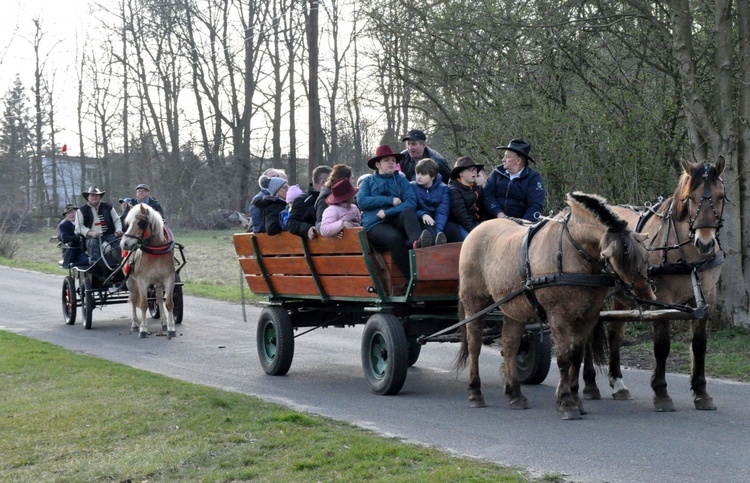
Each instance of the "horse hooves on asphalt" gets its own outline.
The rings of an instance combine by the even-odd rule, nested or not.
[[[601,399],[601,395],[600,390],[596,387],[592,389],[584,389],[583,392],[583,396],[585,400],[599,400]]]
[[[654,407],[657,412],[673,412],[677,410],[670,396],[665,398],[654,398]]]
[[[168,339],[170,339],[174,337],[176,337],[176,331],[168,331],[167,334]]]
[[[613,393],[612,395],[614,400],[631,400],[632,398],[631,394],[630,394],[629,390],[625,389]]]
[[[139,332],[139,337],[140,339],[144,339],[148,337],[148,333],[144,331],[140,331],[142,332]]]
[[[695,408],[698,410],[717,410],[717,408],[713,401],[713,399],[709,396],[699,396],[694,399]]]

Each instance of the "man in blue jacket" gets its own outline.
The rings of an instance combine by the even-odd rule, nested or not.
[[[540,174],[529,166],[528,162],[536,163],[530,155],[531,146],[525,139],[514,139],[506,146],[497,146],[497,149],[505,150],[503,165],[495,167],[488,178],[484,191],[484,200],[486,208],[491,216],[499,218],[504,217],[519,218],[534,222],[538,221],[537,214],[541,214],[545,204],[545,192],[542,178]]]

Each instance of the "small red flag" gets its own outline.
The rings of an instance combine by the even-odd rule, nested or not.
[[[67,153],[67,144],[64,144],[61,149],[61,153],[64,155],[68,154]]]

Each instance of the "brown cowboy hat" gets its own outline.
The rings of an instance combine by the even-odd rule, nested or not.
[[[376,149],[375,156],[367,161],[367,164],[370,169],[376,170],[375,163],[386,157],[394,157],[397,163],[400,162],[403,157],[403,153],[394,153],[392,149],[389,145],[381,145]]]
[[[94,194],[102,196],[107,192],[99,190],[99,188],[95,186],[91,186],[88,190],[84,191],[81,194],[87,201],[90,194]]]
[[[530,155],[531,145],[524,139],[512,139],[508,145],[509,146],[496,146],[496,149],[510,150],[518,154],[535,163],[535,161]]]
[[[476,167],[478,171],[485,168],[483,164],[477,164],[471,157],[465,156],[458,159],[455,163],[450,175],[451,179],[457,179],[461,171],[472,167]]]
[[[66,204],[62,213],[62,215],[64,218],[67,214],[68,213],[72,211],[76,211],[78,209],[77,206],[76,206],[72,204]]]
[[[331,194],[327,196],[325,200],[327,204],[332,205],[343,202],[348,200],[357,193],[358,189],[352,185],[349,179],[345,178],[336,181],[331,188]]]

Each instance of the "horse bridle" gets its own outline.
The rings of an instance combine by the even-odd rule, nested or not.
[[[718,241],[719,232],[723,224],[723,216],[724,202],[721,206],[721,213],[717,212],[716,207],[713,202],[712,195],[708,179],[710,167],[708,164],[703,164],[703,173],[701,176],[703,179],[703,192],[694,216],[690,217],[689,223],[691,240],[695,237],[696,230],[703,228],[715,228],[717,241]],[[699,216],[705,200],[708,200],[708,204],[713,212],[716,222],[697,225],[695,223]],[[684,201],[689,203],[690,199],[688,196]]]
[[[136,216],[137,221],[136,225],[141,229],[141,235],[135,235],[128,233],[123,234],[124,237],[135,238],[138,242],[136,247],[140,247],[146,244],[146,240],[152,236],[148,231],[148,219],[140,214]]]

